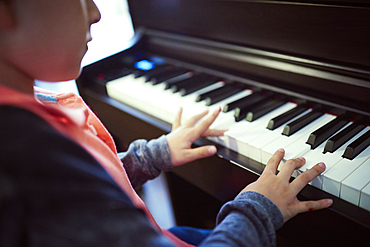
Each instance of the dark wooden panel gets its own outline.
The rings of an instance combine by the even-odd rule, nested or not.
[[[143,26],[149,28],[198,37],[268,50],[304,57],[312,57],[319,60],[330,60],[340,63],[353,64],[353,66],[368,67],[370,63],[370,51],[367,46],[370,42],[370,23],[369,19],[370,13],[369,3],[363,3],[361,7],[354,7],[356,1],[313,1],[314,4],[298,3],[282,1],[231,1],[187,0],[172,1],[160,0],[134,0],[129,2],[130,9],[134,24],[136,28]]]

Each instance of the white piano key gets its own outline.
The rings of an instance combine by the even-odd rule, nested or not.
[[[255,127],[254,126],[250,128],[245,130],[243,134],[238,137],[236,137],[236,141],[239,149],[240,149],[240,153],[248,157],[250,157],[249,152],[250,154],[249,149],[250,147],[249,142],[250,142],[266,132],[270,132],[269,131],[266,127],[271,119],[284,113],[288,111],[296,106],[296,104],[289,102],[288,102],[277,109],[266,115],[252,122],[256,122]]]
[[[252,93],[252,90],[246,89],[221,101],[216,104],[210,106],[206,106],[204,101],[199,102],[191,103],[188,104],[183,107],[184,108],[188,109],[197,109],[195,110],[201,112],[205,110],[209,110],[208,114],[203,118],[206,118],[213,113],[216,109],[221,108],[221,109],[227,104],[234,101],[246,96]],[[214,122],[210,127],[212,129],[225,129],[233,123],[235,122],[233,115],[233,114],[234,113],[230,112],[225,113],[221,111],[219,115]],[[203,107],[201,111],[199,108],[199,104],[200,104],[204,105],[204,109]],[[194,115],[189,115],[190,118]],[[191,108],[189,106],[189,104],[191,105]],[[208,138],[211,139],[213,138]]]
[[[305,167],[307,170],[311,168],[319,162],[324,162],[326,165],[326,170],[312,181],[310,184],[316,187],[322,189],[323,175],[327,172],[339,162],[343,160],[342,156],[347,146],[352,142],[358,138],[364,133],[367,132],[363,130],[356,135],[343,145],[336,150],[336,151],[332,153],[328,152],[324,154],[323,152],[325,147],[325,142],[319,145],[316,149],[312,150],[309,151],[305,156],[306,160],[306,164]],[[338,132],[350,125],[352,123],[349,123],[340,130]],[[301,171],[305,171],[302,168]]]
[[[167,94],[164,90],[163,84],[153,85],[149,84],[151,83],[146,83],[145,88],[145,92],[142,92],[145,99],[145,101],[143,101],[143,104],[148,104],[153,106],[152,110],[145,112],[152,115],[167,122],[172,123],[174,119],[176,112],[177,110],[178,112],[179,107],[176,101],[169,99],[167,100],[171,100],[172,104],[168,104],[164,99],[163,95]],[[167,107],[163,106],[167,105]]]
[[[162,88],[162,92],[158,92],[156,96],[160,99],[162,103],[160,109],[172,108],[173,110],[171,112],[177,113],[179,108],[182,107],[183,109],[183,121],[187,120],[193,116],[204,111],[208,109],[204,101],[198,102],[195,101],[198,95],[215,89],[220,87],[224,85],[224,82],[218,82],[208,86],[191,94],[185,96],[181,96],[180,92],[174,93],[170,90],[164,90],[165,84],[160,84]]]
[[[322,190],[323,190],[338,197],[340,196],[342,181],[346,178],[370,157],[370,146],[362,152],[354,159],[352,160],[347,159],[343,159],[330,169],[323,174],[323,181]]]
[[[183,121],[185,121],[198,114],[201,113],[209,108],[204,100],[199,102],[195,101],[198,95],[202,94],[221,87],[225,84],[222,80],[219,82],[215,83],[199,90],[195,92],[184,97],[179,94],[181,93],[175,93],[176,97],[182,97],[187,99],[186,104],[180,105],[183,109],[183,113],[182,117]]]
[[[139,79],[140,78],[136,79],[132,74],[127,76],[111,81],[106,84],[107,93],[111,98],[116,99],[131,106],[141,110],[144,108],[140,103],[142,100],[140,99],[141,97],[137,89],[136,90],[137,86],[141,88],[140,81],[140,80],[144,80],[143,78]]]
[[[370,180],[370,159],[369,159],[362,164],[342,182],[342,186],[340,194],[340,198],[341,198],[355,205],[359,205],[360,199],[360,194],[362,189],[369,184]]]
[[[312,111],[312,109],[309,109],[292,119],[286,122],[285,125],[282,125],[276,129],[272,130],[267,129],[267,125],[266,127],[263,135],[260,136],[249,142],[249,157],[259,162],[262,162],[262,148],[280,137],[281,137],[282,134],[281,134],[286,124],[287,124]]]
[[[324,114],[310,124],[301,129],[292,135],[288,136],[283,135],[266,146],[262,148],[262,163],[266,164],[274,152],[280,148],[285,148],[285,155],[283,160],[280,165],[281,166],[287,160],[292,158],[296,158],[300,156],[309,151],[310,147],[306,142],[309,135],[312,131],[324,125],[336,117],[329,114]]]
[[[165,85],[162,83],[156,85],[146,82],[143,77],[135,78],[133,74],[107,83],[107,91],[109,96],[133,107],[149,114],[162,120],[172,124],[180,107],[183,107],[182,122],[186,121],[197,114],[204,112],[205,110],[209,110],[209,114],[212,114],[215,109],[223,106],[231,102],[246,96],[252,93],[252,91],[248,89],[240,92],[212,106],[207,106],[205,101],[196,102],[197,95],[222,87],[225,83],[222,81],[215,83],[186,96],[183,96],[179,93],[174,93],[170,90],[165,90]],[[227,126],[234,122],[232,113],[221,113],[212,128],[219,128],[219,124]]]
[[[270,119],[283,113],[292,107],[290,102],[272,111],[258,119],[252,122],[244,120],[237,122],[230,126],[229,130],[225,134],[223,138],[225,146],[229,148],[242,154],[246,155],[247,151],[246,150],[246,145],[238,140],[238,139],[246,133],[251,131],[258,126],[267,126],[267,124]]]
[[[232,125],[236,123],[235,121],[234,114],[234,110],[225,113],[221,111],[218,117],[215,121],[210,127],[212,129],[228,130]],[[246,89],[233,96],[232,96],[227,99],[220,102],[221,103],[216,106],[220,106],[222,110],[224,106],[232,102],[247,96],[253,93],[253,91],[248,89]],[[208,137],[208,139],[226,147],[225,136],[220,136],[222,137]]]
[[[369,184],[362,189],[360,196],[360,205],[359,205],[360,207],[370,211],[370,184]]]
[[[164,112],[169,111],[172,116],[172,121],[168,123],[172,123],[181,106],[183,108],[182,121],[183,122],[187,121],[191,117],[206,110],[207,108],[205,102],[195,102],[196,95],[192,95],[182,96],[178,93],[173,93],[167,90],[163,93],[158,92],[157,97],[161,99],[161,104],[158,108],[158,110]]]
[[[183,121],[187,120],[191,117],[208,109],[204,101],[198,102],[194,101],[199,94],[224,86],[224,82],[218,82],[195,92],[186,96],[182,96],[178,93],[174,93],[170,90],[164,90],[164,84],[153,85],[149,82],[145,82],[144,77],[135,78],[133,74],[127,76],[108,82],[106,85],[108,95],[112,98],[120,101],[135,108],[169,123],[172,123],[180,107],[183,107]]]
[[[229,112],[225,113],[224,112],[220,112],[219,116],[216,119],[212,124],[210,127],[212,129],[226,129],[233,124],[234,124],[235,120],[234,121],[234,116],[233,112]]]
[[[172,123],[176,113],[178,111],[180,102],[170,95],[163,97],[168,93],[164,91],[164,84],[153,85],[150,83],[143,83],[140,79],[140,85],[137,85],[137,90],[140,95],[141,104],[145,112],[154,116],[167,122]],[[169,101],[172,104],[168,104]]]
[[[195,115],[202,112],[206,110],[211,114],[219,107],[223,108],[227,104],[234,101],[246,96],[252,93],[252,90],[247,89],[240,92],[221,101],[216,104],[207,107],[205,101],[196,102],[195,100],[197,96],[203,93],[220,87],[224,85],[224,82],[219,82],[214,85],[209,86],[186,96],[181,96],[180,93],[173,93],[169,90],[164,90],[164,84],[161,92],[156,92],[156,95],[160,95],[160,99],[154,102],[157,106],[159,110],[159,113],[155,115],[162,115],[167,113],[170,111],[171,115],[167,119],[173,120],[177,113],[179,108],[182,107],[183,109],[183,114],[182,121],[184,122]],[[222,113],[222,111],[211,128],[219,128],[225,125],[227,126],[234,122],[232,113]],[[158,102],[162,103],[159,106]],[[205,119],[208,115],[204,117]]]
[[[261,124],[267,126],[267,122],[272,118],[270,117],[276,116],[280,114],[285,110],[284,106],[282,106],[269,113],[255,121],[251,122],[249,122],[245,120],[239,121],[241,122],[236,122],[230,126],[229,130],[227,131],[222,139],[224,141],[223,145],[237,152],[241,153],[245,153],[246,151],[242,149],[243,143],[238,143],[237,138],[241,136],[247,131],[249,131],[254,128]]]
[[[106,86],[108,95],[113,98],[133,107],[147,113],[151,111],[152,115],[156,115],[155,113],[159,107],[155,104],[159,102],[154,99],[154,96],[159,89],[159,87],[151,85],[150,83],[146,83],[144,77],[135,78],[132,74],[127,76],[108,82]]]

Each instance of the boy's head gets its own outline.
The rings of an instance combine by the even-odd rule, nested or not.
[[[0,67],[4,64],[30,78],[48,81],[60,81],[73,79],[77,77],[80,71],[80,65],[82,58],[86,52],[87,44],[91,39],[90,32],[90,26],[100,20],[100,13],[93,1],[94,0],[0,0]]]

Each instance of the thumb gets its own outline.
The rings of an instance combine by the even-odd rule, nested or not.
[[[308,201],[300,202],[298,207],[297,209],[297,213],[301,213],[311,211],[323,209],[328,207],[332,205],[333,201],[330,199],[320,199],[322,200],[314,201]]]
[[[190,150],[188,150],[187,159],[185,162],[186,163],[199,159],[208,157],[214,155],[217,151],[216,147],[211,145],[207,145],[209,146],[205,146],[194,148]]]
[[[198,158],[203,158],[211,156],[215,154],[216,154],[217,150],[215,146],[210,145],[204,146],[192,149],[197,153]]]

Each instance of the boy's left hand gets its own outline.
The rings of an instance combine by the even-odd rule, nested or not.
[[[219,130],[209,129],[210,126],[214,121],[220,113],[221,109],[219,108],[203,121],[197,125],[196,124],[199,120],[208,114],[208,110],[195,116],[188,120],[185,124],[181,125],[182,108],[181,107],[178,113],[172,126],[172,131],[166,136],[171,155],[171,161],[174,166],[179,166],[197,159],[208,157],[214,155],[217,151],[215,146],[209,145],[195,148],[191,148],[191,146],[199,137],[222,136],[226,130]]]

